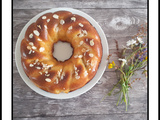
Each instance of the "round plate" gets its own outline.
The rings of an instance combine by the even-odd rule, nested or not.
[[[92,88],[99,80],[102,76],[106,68],[107,60],[106,60],[109,53],[108,45],[107,40],[103,31],[96,21],[91,17],[85,13],[81,11],[75,9],[69,8],[52,8],[54,9],[47,10],[37,15],[30,20],[24,27],[19,35],[18,39],[16,44],[15,53],[16,64],[20,75],[26,84],[33,90],[38,93],[42,95],[50,98],[61,99],[66,99],[75,97],[80,95],[86,92]],[[52,12],[53,13],[57,11],[62,11],[60,10],[64,10],[72,12],[73,14],[77,14],[84,17],[85,18],[95,27],[100,36],[103,50],[103,55],[97,72],[93,79],[84,86],[83,87],[76,90],[68,93],[64,93],[56,94],[50,93],[43,90],[34,85],[34,83],[29,79],[25,73],[21,64],[21,59],[20,46],[21,42],[24,37],[26,31],[29,25],[34,22],[41,16],[46,13]]]

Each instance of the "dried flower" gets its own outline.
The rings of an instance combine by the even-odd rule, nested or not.
[[[111,62],[113,63],[109,63],[108,67],[109,69],[114,68],[115,68],[116,73],[119,74],[120,72],[120,77],[118,82],[117,83],[113,88],[107,95],[109,95],[110,96],[115,88],[119,86],[118,85],[120,86],[119,97],[117,102],[117,106],[118,105],[121,98],[121,104],[123,101],[126,105],[126,111],[129,104],[129,94],[128,92],[131,87],[131,84],[136,81],[134,80],[131,83],[131,78],[134,74],[136,70],[137,71],[141,69],[144,69],[144,71],[141,73],[144,74],[147,78],[147,70],[145,70],[146,66],[147,66],[147,45],[142,40],[142,36],[146,35],[146,31],[144,30],[147,30],[145,26],[144,28],[142,25],[142,27],[136,35],[130,40],[126,42],[126,46],[128,47],[124,47],[121,51],[121,53],[118,48],[117,51],[117,56],[120,58],[117,60],[121,61],[121,65],[120,66],[116,65],[116,67],[114,61]],[[129,50],[131,51],[129,55],[125,53]],[[118,46],[118,41],[116,41],[116,46]],[[107,59],[108,61],[111,56],[110,56]],[[140,80],[141,79],[136,79],[136,80]]]

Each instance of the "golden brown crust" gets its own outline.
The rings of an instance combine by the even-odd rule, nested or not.
[[[46,91],[57,94],[63,92],[67,93],[73,91],[82,87],[92,79],[95,75],[98,69],[99,64],[101,60],[102,54],[102,47],[100,38],[95,28],[84,18],[80,16],[67,11],[59,11],[54,13],[48,13],[38,18],[36,22],[31,24],[26,31],[25,36],[21,43],[21,59],[22,65],[27,76],[34,82],[36,86]],[[70,59],[63,62],[60,62],[55,59],[52,54],[53,52],[53,44],[60,40],[65,42],[69,42],[72,46],[74,50],[73,54]]]

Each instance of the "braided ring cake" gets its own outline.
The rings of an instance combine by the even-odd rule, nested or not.
[[[38,87],[46,91],[53,93],[58,94],[62,92],[67,93],[73,91],[82,87],[90,81],[95,75],[98,69],[101,60],[102,54],[102,49],[101,40],[95,28],[90,24],[88,20],[87,20],[81,16],[72,13],[67,11],[58,11],[54,13],[47,13],[38,18],[36,22],[31,24],[27,29],[24,38],[21,43],[21,62],[24,70],[26,74],[33,83]],[[70,43],[73,48],[73,53],[71,57],[67,60],[63,62],[57,60],[53,57],[54,45],[59,41],[66,42]]]

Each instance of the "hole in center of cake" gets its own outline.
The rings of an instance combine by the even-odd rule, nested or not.
[[[54,47],[53,50],[53,57],[57,59],[58,61],[62,61],[63,62],[67,60],[72,56],[73,52],[73,48],[72,48],[70,43],[66,42],[58,41],[59,42],[55,43],[53,47]]]

